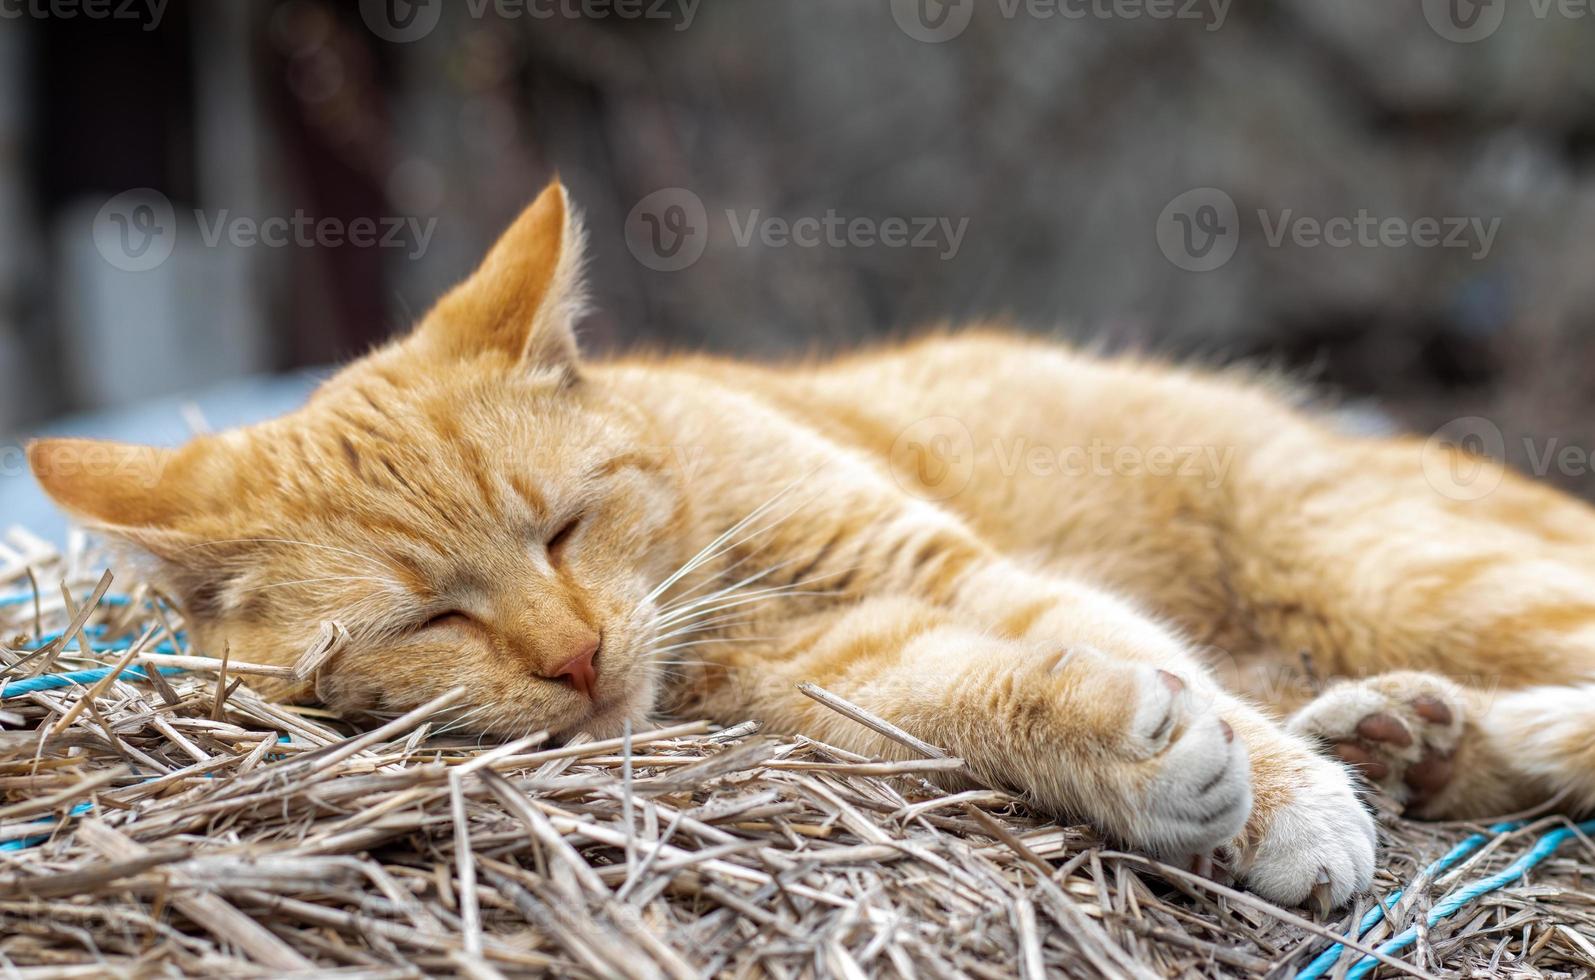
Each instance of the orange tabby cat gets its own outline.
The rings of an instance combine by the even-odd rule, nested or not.
[[[750,716],[869,754],[903,753],[899,746],[797,694],[810,680],[961,756],[982,779],[1015,787],[1046,809],[1089,818],[1122,841],[1173,857],[1223,849],[1239,877],[1264,897],[1295,904],[1316,893],[1338,903],[1370,885],[1376,833],[1346,762],[1421,816],[1478,816],[1567,791],[1574,806],[1595,805],[1595,581],[1590,510],[1509,474],[1493,494],[1469,503],[1436,492],[1424,475],[1420,443],[1352,438],[1290,408],[1284,396],[1256,382],[1132,361],[1090,359],[1053,344],[990,333],[934,339],[829,363],[764,368],[702,357],[581,361],[571,329],[582,308],[581,230],[557,182],[507,232],[476,273],[442,299],[412,334],[347,367],[291,416],[162,451],[54,439],[29,447],[33,469],[53,497],[80,519],[153,554],[202,651],[292,664],[329,620],[347,628],[350,642],[320,672],[312,693],[344,712],[402,712],[463,685],[470,727],[503,736],[539,729],[612,735],[665,703],[734,723]]]

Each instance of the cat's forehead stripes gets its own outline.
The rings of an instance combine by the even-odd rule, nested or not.
[[[573,418],[526,420],[466,404],[453,413],[424,411],[411,402],[389,412],[416,423],[408,439],[375,441],[346,425],[342,413],[319,413],[312,424],[290,428],[283,439],[285,466],[300,474],[284,496],[283,511],[298,519],[330,524],[334,533],[374,537],[413,566],[431,570],[430,580],[460,581],[478,570],[485,554],[536,556],[544,541],[564,523],[603,503],[626,471],[654,473],[664,464],[660,455],[614,448],[597,442],[602,430]],[[518,430],[514,452],[505,453],[505,432]]]
[[[191,638],[203,649],[245,650],[262,662],[293,662],[326,620],[343,625],[351,642],[315,683],[315,694],[345,711],[395,706],[437,687],[470,686],[472,701],[517,729],[531,720],[563,731],[581,721],[590,705],[547,675],[591,634],[603,639],[600,687],[635,724],[651,699],[629,692],[650,675],[637,656],[648,641],[648,591],[675,567],[686,506],[669,479],[651,478],[671,457],[632,450],[656,442],[651,419],[581,367],[573,333],[581,308],[580,227],[556,183],[520,218],[481,266],[438,302],[411,333],[380,348],[322,383],[300,409],[283,417],[164,450],[58,441],[29,448],[29,460],[50,492],[80,516],[149,550],[167,587],[189,615]],[[132,460],[133,477],[54,465],[92,453]],[[446,621],[456,614],[474,623],[466,630]]]
[[[612,455],[589,468],[586,475],[591,479],[599,479],[612,476],[628,468],[638,469],[646,473],[657,473],[663,471],[670,463],[665,452],[651,452],[634,450]]]
[[[368,407],[386,421],[393,421],[393,417],[373,393],[369,384],[356,385],[355,392]]]
[[[547,501],[534,482],[529,479],[523,472],[517,468],[509,470],[505,475],[506,481],[516,495],[536,514],[546,517],[549,512],[549,507]]]

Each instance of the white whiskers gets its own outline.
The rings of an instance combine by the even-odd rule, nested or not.
[[[793,481],[767,501],[717,537],[652,590],[644,599],[644,603],[655,601],[680,580],[705,564],[746,540],[750,540],[781,523],[804,505],[799,505],[769,524],[750,533],[738,541],[737,535],[776,505],[817,471],[816,469]]]

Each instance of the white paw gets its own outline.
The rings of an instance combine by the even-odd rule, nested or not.
[[[1466,705],[1462,691],[1447,680],[1430,674],[1401,672],[1335,685],[1292,717],[1287,725],[1291,731],[1317,740],[1339,759],[1356,767],[1360,774],[1391,798],[1413,809],[1422,809],[1446,789],[1453,774],[1452,760],[1463,734]]]
[[[1166,671],[1149,671],[1132,724],[1131,751],[1146,760],[1152,771],[1139,806],[1134,811],[1126,833],[1134,843],[1164,857],[1178,858],[1207,854],[1242,831],[1252,810],[1252,788],[1246,745],[1216,713],[1210,699],[1192,695],[1184,682]]]
[[[1290,775],[1291,798],[1260,817],[1268,821],[1256,843],[1236,856],[1235,869],[1238,878],[1254,893],[1284,906],[1301,906],[1314,898],[1324,911],[1340,905],[1369,888],[1374,870],[1377,833],[1374,819],[1359,799],[1351,775],[1340,764],[1303,752],[1299,772]]]

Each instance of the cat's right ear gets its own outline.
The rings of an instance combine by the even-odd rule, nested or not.
[[[574,375],[578,357],[574,329],[585,308],[586,297],[583,278],[584,233],[562,183],[556,177],[504,233],[475,272],[445,295],[422,321],[416,339],[429,354],[469,358],[494,356],[537,368],[550,368]]]
[[[196,534],[213,531],[216,524],[228,520],[230,502],[237,501],[239,489],[230,459],[214,441],[201,438],[175,449],[75,438],[54,438],[31,441],[26,448],[30,468],[44,492],[77,523],[136,546],[165,560],[190,558]]]
[[[180,457],[180,450],[71,438],[35,440],[27,445],[27,458],[36,480],[54,502],[80,522],[99,528],[166,528],[177,524],[186,513],[203,507],[205,502],[196,498],[201,488],[197,481],[185,481],[173,470]]]
[[[49,497],[78,523],[157,560],[163,585],[171,590],[190,612],[201,610],[227,576],[230,565],[246,541],[231,524],[230,507],[240,498],[236,471],[227,453],[213,440],[199,439],[175,449],[71,438],[51,438],[28,443],[27,458],[34,476]]]

